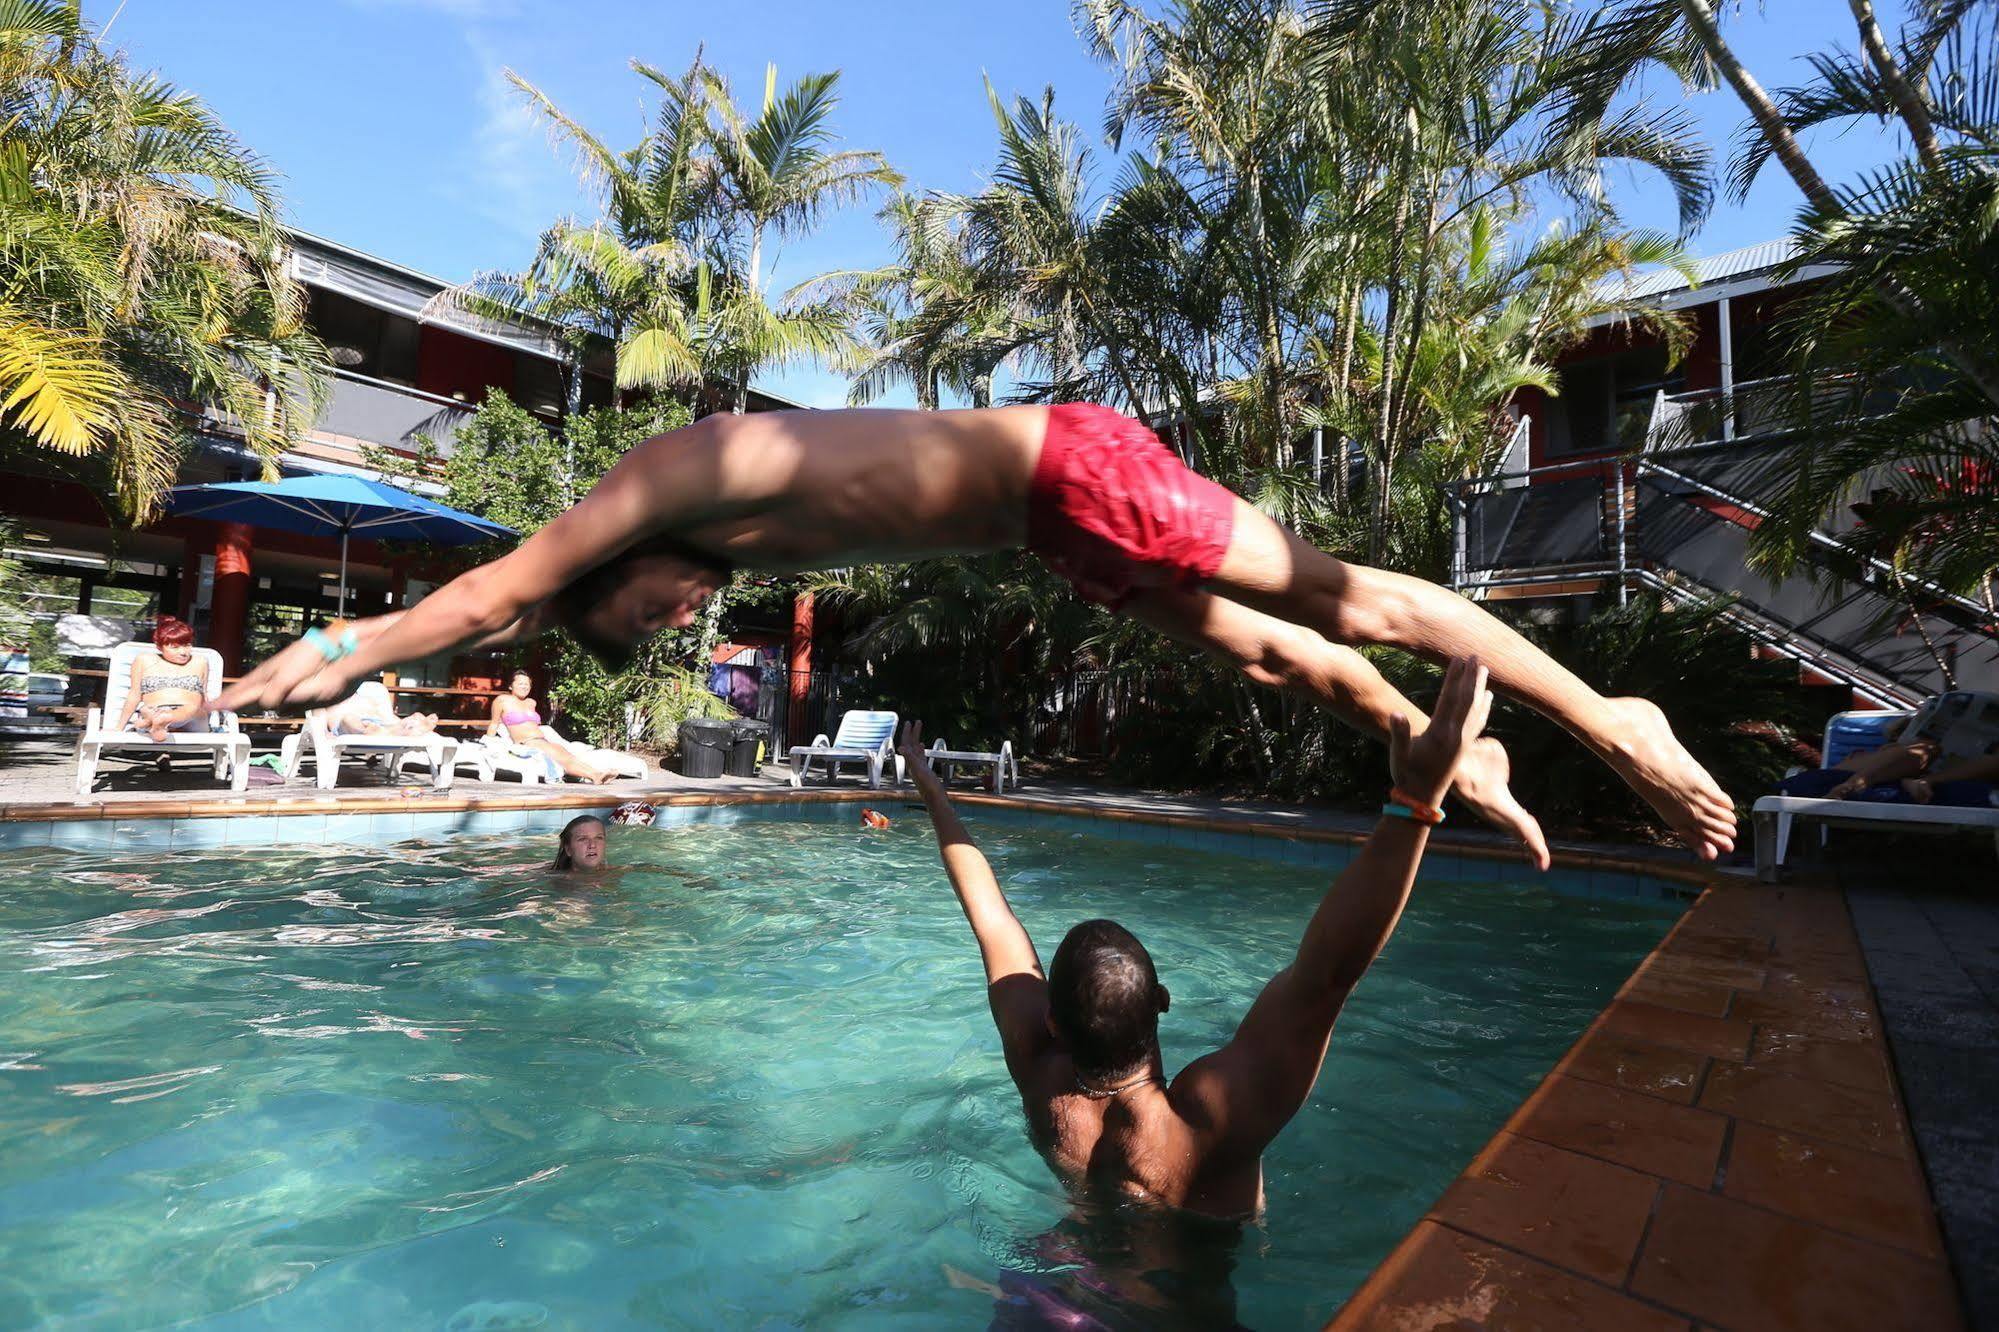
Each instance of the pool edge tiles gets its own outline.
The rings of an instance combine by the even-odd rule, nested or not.
[[[1326,1326],[1337,1331],[1427,1325],[1430,1314],[1477,1309],[1481,1326],[1793,1329],[1965,1326],[1925,1175],[1917,1157],[1863,959],[1843,895],[1834,887],[1741,883],[1716,879],[1493,1139]]]

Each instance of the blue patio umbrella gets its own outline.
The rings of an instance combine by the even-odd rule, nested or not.
[[[512,529],[388,484],[340,474],[307,474],[273,482],[219,483],[174,487],[167,508],[178,516],[197,517],[312,535],[339,535],[341,543],[340,606],[346,605],[348,542],[355,534],[369,540],[421,540],[450,546],[514,534]]]

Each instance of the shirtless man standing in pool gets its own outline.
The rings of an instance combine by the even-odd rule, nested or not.
[[[1439,661],[1475,653],[1500,689],[1560,723],[1607,763],[1704,859],[1733,849],[1734,805],[1677,740],[1660,711],[1644,699],[1606,699],[1472,602],[1424,580],[1342,562],[1308,545],[1224,488],[1191,472],[1142,424],[1095,405],[1067,404],[950,411],[855,410],[714,415],[634,448],[576,505],[509,554],[450,582],[406,613],[358,622],[286,649],[223,693],[219,706],[238,709],[324,703],[381,668],[561,622],[602,656],[614,659],[660,628],[687,623],[734,565],[780,573],[1028,547],[1088,598],[1110,605],[1231,662],[1253,679],[1310,693],[1361,728],[1384,736],[1389,715],[1417,715],[1348,644],[1387,644]],[[1507,792],[1504,753],[1489,742],[1467,754],[1458,797],[1522,838],[1545,864],[1539,830]]]
[[[1413,739],[1407,718],[1391,719],[1391,767],[1395,784],[1372,835],[1318,904],[1292,961],[1265,986],[1227,1044],[1167,1078],[1156,1033],[1170,1000],[1143,945],[1127,930],[1110,920],[1085,921],[1068,932],[1045,975],[1033,942],[1013,913],[983,854],[971,840],[922,749],[920,726],[907,728],[900,747],[933,820],[945,868],[982,953],[990,1009],[1037,1148],[1081,1199],[1152,1202],[1226,1218],[1251,1217],[1263,1207],[1262,1152],[1302,1106],[1317,1080],[1339,1011],[1395,929],[1412,889],[1430,829],[1463,752],[1480,733],[1491,706],[1484,668],[1472,660],[1451,663],[1429,728]]]

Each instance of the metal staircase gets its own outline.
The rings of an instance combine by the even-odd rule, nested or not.
[[[1853,561],[1829,532],[1817,534],[1822,555],[1804,573],[1773,580],[1749,568],[1749,534],[1767,515],[1766,501],[1782,485],[1788,453],[1804,446],[1776,429],[1787,384],[1768,381],[1739,387],[1727,402],[1711,392],[1660,397],[1639,454],[1495,474],[1448,487],[1455,526],[1454,587],[1475,598],[1581,591],[1613,591],[1620,599],[1634,586],[1684,598],[1731,597],[1733,618],[1759,643],[1879,704],[1905,704],[1947,688],[1945,662],[1957,688],[1999,690],[1999,627],[1979,604],[1907,580],[1882,561]]]

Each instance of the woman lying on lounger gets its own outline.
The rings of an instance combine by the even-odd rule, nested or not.
[[[1606,699],[1472,602],[1420,579],[1346,563],[1310,546],[1219,485],[1192,472],[1144,425],[1097,406],[1071,404],[954,411],[806,411],[712,416],[633,448],[583,500],[501,559],[466,573],[404,613],[345,625],[284,650],[223,695],[221,707],[296,706],[340,696],[353,680],[391,664],[564,624],[603,658],[620,661],[657,629],[685,624],[737,566],[782,573],[1027,547],[1091,598],[1228,661],[1251,680],[1304,693],[1364,730],[1385,737],[1391,715],[1426,721],[1348,644],[1388,644],[1439,662],[1472,653],[1490,666],[1495,685],[1565,726],[1614,769],[1704,858],[1732,849],[1736,822],[1732,801],[1678,742],[1660,711],[1644,699]],[[1486,740],[1465,754],[1455,789],[1477,813],[1520,837],[1542,865],[1547,855],[1539,826],[1511,797],[1504,751]]]
[[[170,731],[186,729],[201,716],[207,683],[208,660],[194,660],[192,627],[170,614],[158,617],[153,637],[156,652],[138,655],[133,661],[125,713],[113,729],[121,732],[134,723],[156,742],[165,740]]]
[[[418,713],[407,717],[397,716],[386,687],[377,682],[365,683],[348,698],[327,711],[328,728],[336,735],[419,736],[435,732],[439,721],[438,715]]]
[[[615,780],[615,774],[591,765],[572,749],[545,734],[535,699],[531,697],[532,681],[526,670],[518,670],[512,674],[509,692],[496,696],[492,704],[489,734],[505,739],[519,750],[538,756],[553,767],[550,775],[558,781],[565,774],[587,782],[602,784]]]

